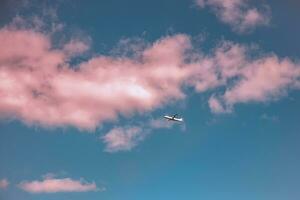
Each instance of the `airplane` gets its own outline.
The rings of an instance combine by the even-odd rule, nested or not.
[[[168,120],[168,121],[183,122],[183,118],[177,118],[175,117],[179,115],[177,114],[176,114],[172,116],[165,115],[164,118]]]

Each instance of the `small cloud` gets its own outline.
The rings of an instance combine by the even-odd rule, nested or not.
[[[243,33],[251,31],[259,26],[268,25],[270,21],[271,16],[270,15],[270,10],[268,6],[264,6],[260,9],[251,7],[246,0],[196,0],[196,4],[201,8],[210,7],[211,9],[222,22],[231,26],[233,30],[239,33]]]
[[[102,137],[101,138],[104,142],[106,146],[104,151],[112,153],[122,151],[129,151],[136,146],[142,141],[144,140],[146,136],[152,133],[155,129],[160,129],[171,128],[177,123],[171,122],[169,122],[163,119],[157,118],[155,119],[151,119],[137,126],[122,127],[118,127],[114,128],[107,133]],[[180,127],[182,131],[183,131],[187,130],[186,129],[184,122]]]
[[[76,39],[72,39],[71,41],[64,45],[64,48],[63,48],[67,55],[71,56],[76,56],[81,54],[89,50],[90,46],[89,44],[90,42],[88,40],[86,41]]]
[[[157,119],[153,119],[149,120],[148,125],[150,128],[157,129],[166,128],[170,128],[176,123],[170,122],[172,123],[168,123],[168,120],[166,123],[166,120],[158,118]]]
[[[45,177],[44,177],[42,181],[25,181],[21,182],[18,186],[23,190],[30,193],[48,193],[69,192],[76,192],[103,191],[106,189],[104,188],[98,188],[94,182],[89,183],[87,182],[83,179],[77,180],[73,180],[70,178],[61,178],[63,179],[54,178],[47,176]]]
[[[8,187],[9,183],[10,182],[6,179],[1,179],[0,182],[0,189],[6,189]]]
[[[54,173],[48,173],[42,176],[43,179],[52,179],[58,176]]]
[[[118,127],[111,130],[105,135],[102,138],[103,140],[106,145],[106,147],[105,151],[110,152],[124,151],[128,151],[130,150],[137,145],[139,141],[143,140],[143,139],[145,135],[142,128],[138,127],[134,126],[136,127],[128,127],[124,128]]]
[[[263,114],[262,114],[260,118],[263,120],[271,121],[274,122],[278,122],[279,121],[279,117],[278,116],[270,115],[269,115],[265,113]]]
[[[213,113],[228,113],[232,111],[228,108],[225,108],[224,104],[223,106],[222,103],[217,97],[213,96],[211,96],[208,102],[210,108]]]

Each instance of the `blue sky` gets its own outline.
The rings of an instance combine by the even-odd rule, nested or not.
[[[7,1],[0,3],[0,40],[3,45],[0,49],[0,74],[4,80],[20,80],[17,86],[0,80],[0,157],[0,198],[5,200],[66,199],[144,199],[267,200],[299,200],[300,160],[299,134],[300,88],[299,40],[300,28],[297,24],[299,3],[295,1],[247,1],[239,0],[227,7],[220,1],[140,1],[134,0],[118,1],[114,0],[90,1]],[[161,119],[163,114],[179,113],[185,120],[184,124],[171,124]],[[250,26],[245,20],[246,12],[252,9],[256,11],[254,20]],[[239,13],[228,21],[224,16],[228,10]],[[26,103],[14,107],[11,98],[16,101],[25,97]],[[51,104],[37,98],[44,95],[58,106],[53,108]],[[54,89],[49,91],[38,84],[46,82]],[[31,88],[34,94],[28,96],[27,83]],[[218,79],[211,83],[209,77],[213,78],[216,72]],[[20,56],[26,60],[18,66]],[[40,78],[49,72],[51,78]],[[128,78],[132,78],[137,82],[130,82]],[[27,53],[24,44],[29,45]],[[29,81],[21,78],[29,76]],[[165,84],[164,76],[169,80]],[[80,116],[75,115],[78,109]]]

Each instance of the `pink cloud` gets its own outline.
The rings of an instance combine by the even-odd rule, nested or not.
[[[103,140],[106,145],[106,151],[111,153],[119,151],[128,151],[130,150],[137,145],[140,141],[144,139],[145,135],[146,135],[144,131],[141,127],[133,126],[134,127],[130,127],[124,128],[118,127],[111,130],[105,135],[103,136]]]
[[[137,52],[133,57],[99,55],[91,58],[85,62],[80,63],[76,66],[70,66],[69,61],[74,54],[83,53],[88,47],[77,41],[70,42],[60,49],[55,49],[48,35],[28,29],[19,29],[5,27],[0,30],[0,93],[0,116],[8,118],[17,118],[28,124],[36,124],[44,126],[74,126],[81,129],[93,130],[104,122],[116,120],[120,114],[124,116],[151,111],[173,101],[185,99],[184,87],[193,87],[197,93],[222,87],[226,90],[224,94],[214,94],[208,103],[213,112],[222,112],[232,110],[235,103],[245,103],[251,101],[267,101],[283,95],[290,89],[299,87],[299,65],[291,60],[279,58],[275,55],[268,55],[255,58],[248,58],[253,50],[249,47],[229,42],[223,42],[215,48],[212,54],[195,53],[189,35],[179,34],[162,38],[144,48],[135,48]]]
[[[169,122],[162,118],[157,118],[155,119],[149,119],[149,120],[137,125],[124,127],[116,127],[112,129],[102,137],[101,138],[104,142],[106,146],[105,149],[106,152],[113,153],[121,151],[129,151],[132,149],[145,139],[148,135],[153,133],[156,129],[165,129],[172,128],[175,124],[174,122]],[[183,130],[186,127],[182,126],[181,126]],[[176,124],[178,125],[185,125],[183,124]]]
[[[0,189],[6,189],[8,187],[9,183],[7,179],[1,179],[0,182]]]
[[[104,56],[93,57],[86,62],[80,64],[76,70],[71,68],[67,62],[69,54],[64,50],[71,48],[68,43],[63,50],[55,49],[51,46],[51,41],[46,35],[28,30],[14,30],[3,28],[0,32],[0,41],[4,45],[0,49],[0,92],[1,96],[0,105],[1,114],[7,117],[16,117],[29,124],[35,123],[47,126],[57,126],[70,125],[85,129],[93,129],[104,121],[113,120],[120,114],[149,111],[171,100],[181,99],[185,96],[181,89],[182,85],[189,73],[188,69],[182,64],[185,57],[184,53],[191,45],[187,35],[177,35],[161,39],[142,52],[141,59],[123,58]],[[72,49],[78,51],[78,45],[71,44]]]
[[[68,56],[74,56],[79,55],[89,50],[90,46],[89,45],[89,41],[84,41],[76,39],[73,39],[66,44],[65,44],[63,48],[65,52]]]
[[[228,24],[232,27],[234,31],[241,33],[252,30],[258,26],[268,25],[270,20],[270,11],[266,6],[262,9],[258,10],[257,8],[252,8],[247,2],[247,0],[196,0],[196,4],[201,8],[208,7],[212,8],[213,11],[222,22]]]
[[[161,118],[156,118],[158,119],[153,119],[149,120],[148,124],[147,122],[148,126],[152,129],[155,129],[170,128],[175,125],[175,123],[166,121],[165,119]]]
[[[293,89],[299,89],[300,65],[287,58],[281,59],[274,55],[268,55],[256,58],[250,58],[246,56],[251,53],[251,49],[244,47],[238,47],[241,45],[236,45],[231,43],[227,49],[221,51],[222,58],[234,49],[242,48],[238,52],[238,54],[232,54],[231,61],[228,63],[228,59],[218,59],[218,56],[214,56],[218,63],[222,83],[226,88],[224,95],[215,95],[210,98],[209,105],[212,111],[216,113],[219,113],[232,111],[233,106],[238,103],[257,102],[263,102],[275,100],[287,94],[288,90]],[[221,47],[218,51],[225,48]]]
[[[104,188],[101,189],[97,188],[96,184],[94,182],[90,183],[88,183],[82,179],[80,180],[73,180],[69,178],[58,179],[54,178],[47,178],[41,181],[34,181],[30,182],[28,181],[24,181],[19,184],[19,187],[23,190],[30,193],[48,193],[69,192],[80,192],[99,191],[103,191]]]
[[[222,104],[221,103],[216,97],[212,96],[209,99],[208,103],[210,108],[213,113],[225,113],[226,111]]]
[[[269,56],[267,57],[261,58],[248,63],[248,64],[242,71],[241,80],[236,83],[233,87],[229,89],[225,92],[224,97],[225,101],[230,104],[234,104],[240,102],[245,103],[251,101],[256,101],[260,102],[267,101],[272,99],[277,98],[285,94],[289,88],[294,88],[299,83],[300,71],[299,65],[296,65],[291,61],[287,59],[280,59],[276,56]]]

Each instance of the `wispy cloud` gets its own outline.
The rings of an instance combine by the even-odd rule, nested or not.
[[[263,120],[265,120],[273,122],[279,122],[279,117],[274,115],[270,115],[265,113],[263,114],[262,114],[260,118]]]
[[[120,127],[114,128],[102,137],[103,140],[106,145],[105,151],[109,152],[126,151],[130,150],[137,145],[139,141],[143,140],[143,139],[146,135],[144,130],[143,129],[139,127],[134,126],[132,127],[128,127],[122,128]]]
[[[95,183],[96,182],[89,183],[87,182],[83,179],[78,180],[74,180],[70,178],[64,178],[60,179],[51,177],[45,177],[43,180],[39,181],[38,180],[34,181],[25,181],[21,182],[18,186],[23,190],[30,193],[48,193],[69,192],[77,192],[102,191],[106,189],[104,188],[98,188]]]
[[[170,128],[176,123],[171,123],[161,118],[156,118],[158,119],[151,119],[139,125],[123,127],[116,127],[111,130],[103,136],[101,138],[105,144],[106,145],[105,150],[106,152],[115,153],[113,152],[124,151],[129,151],[136,146],[142,141],[150,134],[154,132],[157,129],[161,129]]]
[[[221,103],[215,96],[211,96],[209,99],[208,103],[210,108],[213,113],[223,113],[227,112],[223,105],[221,105]]]
[[[63,50],[66,52],[64,53],[70,57],[71,57],[82,54],[83,53],[90,49],[90,43],[89,39],[83,40],[77,39],[73,39],[64,45]]]
[[[148,123],[147,123],[149,128],[155,129],[170,128],[176,124],[172,122],[169,122],[161,118],[157,118],[155,119],[150,119]]]
[[[196,0],[196,4],[201,8],[210,7],[212,10],[222,22],[230,25],[233,29],[235,31],[242,33],[252,30],[259,26],[268,25],[270,20],[270,8],[265,5],[259,9],[254,7],[252,7],[248,4],[247,0]]]
[[[0,189],[6,189],[8,187],[9,183],[10,182],[6,179],[1,179],[0,182]]]

